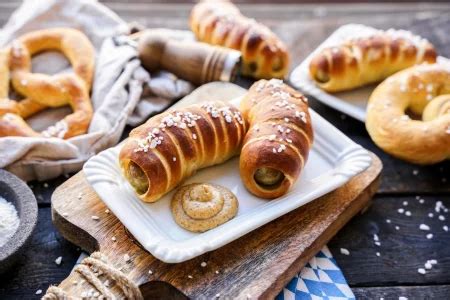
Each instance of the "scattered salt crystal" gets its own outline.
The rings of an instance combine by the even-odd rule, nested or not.
[[[98,216],[94,215],[93,215],[90,217],[94,220],[98,221],[100,218]]]
[[[148,274],[152,275],[153,273],[151,269],[150,271],[149,269]]]
[[[62,214],[64,217],[68,217],[68,212],[67,214],[66,212]]]
[[[426,270],[423,268],[418,268],[418,273],[422,274],[426,274]]]
[[[399,226],[395,226],[395,229],[398,230],[401,228]]]
[[[109,214],[110,212],[109,208],[108,210],[107,208],[105,211],[106,214]]]
[[[186,276],[190,279],[192,279],[194,277],[190,275]]]
[[[44,184],[43,182],[43,186],[46,188],[47,188],[49,187],[48,183],[45,182]]]
[[[408,300],[408,298],[403,296],[401,296],[400,295],[399,300]]]
[[[413,175],[416,175],[414,176],[418,175],[419,171],[415,169],[414,171],[413,169]]]
[[[62,261],[62,256],[59,256],[59,257],[55,259],[55,263],[58,265],[60,265]]]
[[[131,261],[131,259],[129,255],[127,254],[126,253],[123,257],[125,261],[126,263],[127,261],[127,263]]]
[[[428,239],[432,239],[433,238],[433,234],[430,233],[426,235],[427,240]]]
[[[217,295],[214,297],[219,298],[220,298],[220,293],[217,293],[219,294],[215,294]]]
[[[219,271],[217,270],[214,272],[217,274],[219,274]]]
[[[390,225],[391,221],[390,219],[386,219],[386,223],[389,223]]]
[[[432,265],[428,260],[424,265],[425,269],[429,269],[427,270],[432,269]]]
[[[437,264],[437,260],[433,259],[428,261],[433,265]]]
[[[445,219],[446,218],[442,215],[439,215],[439,220],[444,221]]]
[[[406,211],[405,214],[407,216],[411,216],[411,212],[410,211]]]
[[[38,295],[42,294],[42,290],[40,289],[39,289],[34,293],[37,295]]]
[[[202,266],[200,267],[206,267],[207,265],[207,263],[206,262],[202,262],[200,265]]]
[[[376,256],[380,257],[380,252],[376,252]]]
[[[115,238],[114,236],[110,239],[115,242],[116,240],[116,236]]]
[[[403,201],[403,206],[407,206],[408,205],[408,201]]]
[[[443,228],[444,231],[448,232],[449,229],[447,225],[444,225]]]
[[[428,217],[431,218],[433,218],[434,214],[433,216],[433,213],[428,213]]]
[[[374,234],[373,237],[374,241],[379,241],[379,238],[377,234]]]
[[[174,162],[178,159],[174,156],[172,159]]]
[[[430,227],[428,225],[424,224],[420,224],[419,229],[422,230],[426,231],[430,230]]]
[[[340,248],[340,253],[344,255],[350,255],[350,251],[348,249],[344,248]]]
[[[424,199],[420,199],[419,202],[421,204],[422,204],[426,201]]]
[[[398,213],[403,214],[405,210],[402,208],[400,208],[396,211],[398,211]]]
[[[379,241],[375,241],[374,244],[377,246],[381,246],[381,243]]]
[[[192,137],[195,141],[197,139],[197,135],[195,134],[193,134]]]

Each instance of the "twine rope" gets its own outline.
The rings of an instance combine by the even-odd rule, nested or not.
[[[117,285],[123,292],[127,299],[132,299],[143,300],[143,297],[137,285],[122,272],[107,263],[106,257],[99,252],[94,252],[91,256],[84,259],[79,265],[75,267],[74,271],[82,275],[88,283],[95,287],[102,296],[107,299],[116,299],[115,295],[108,288],[97,276],[91,269],[99,270],[107,277],[115,281]],[[70,298],[66,292],[62,288],[55,286],[50,286],[42,299],[47,300],[65,300]]]

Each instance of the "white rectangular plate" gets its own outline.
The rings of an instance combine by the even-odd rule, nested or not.
[[[354,176],[368,167],[371,163],[371,158],[366,150],[352,141],[315,112],[311,111],[312,120],[315,136],[314,144],[307,163],[299,179],[289,193],[277,199],[269,201],[258,198],[249,193],[241,182],[239,174],[239,158],[234,158],[224,164],[203,169],[183,183],[187,184],[194,182],[211,182],[227,187],[236,195],[239,201],[239,210],[237,216],[223,225],[204,233],[193,233],[185,230],[176,224],[171,214],[170,203],[174,191],[167,194],[156,203],[145,203],[136,197],[131,187],[121,173],[118,160],[121,145],[106,150],[90,159],[84,166],[84,172],[88,181],[107,206],[127,228],[146,250],[159,259],[168,263],[182,262],[222,246],[271,221],[341,186]]]
[[[311,78],[309,74],[309,65],[312,58],[320,51],[325,48],[335,46],[340,44],[344,41],[349,39],[362,37],[371,35],[377,32],[377,29],[363,25],[357,24],[347,24],[339,28],[334,32],[321,44],[298,66],[292,72],[289,79],[292,85],[306,94],[312,96],[319,101],[337,110],[349,115],[362,122],[365,122],[366,116],[366,109],[369,97],[377,84],[374,84],[348,91],[335,93],[331,94],[319,88]],[[443,57],[438,57],[438,63],[442,63],[449,60]]]

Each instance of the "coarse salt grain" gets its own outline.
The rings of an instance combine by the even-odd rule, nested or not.
[[[428,213],[428,217],[431,218],[433,218],[434,214],[433,216],[433,213]]]
[[[207,263],[206,262],[202,262],[200,265],[202,266],[200,267],[206,267],[207,265]]]
[[[42,294],[42,290],[40,289],[36,291],[35,294],[38,295]]]
[[[55,264],[60,265],[62,261],[62,256],[59,257],[55,259]]]
[[[407,206],[408,205],[408,201],[403,201],[403,206]]]
[[[439,215],[438,219],[439,217],[439,220],[444,221],[445,219],[446,218],[442,215]]]
[[[380,252],[376,252],[376,256],[380,257]]]
[[[107,208],[105,211],[106,214],[109,214],[110,212],[109,208],[108,210]]]
[[[116,240],[116,236],[115,238],[114,236],[110,239],[115,242]]]
[[[429,231],[430,229],[430,227],[428,225],[424,224],[420,224],[419,229],[425,231]]]
[[[411,216],[411,212],[410,211],[406,211],[405,214],[407,216]]]
[[[418,273],[422,274],[426,274],[426,270],[423,268],[418,268]]]
[[[444,231],[448,232],[449,229],[447,225],[444,225],[443,228]]]
[[[412,171],[413,175],[415,175],[415,176],[419,174],[419,172],[416,168],[414,171],[413,169],[413,173]]]
[[[127,262],[127,263],[131,261],[131,257],[127,254],[126,253],[123,257],[125,262]]]
[[[424,199],[420,199],[419,202],[421,204],[422,204],[426,201]]]
[[[432,269],[432,265],[428,260],[424,265],[425,269],[429,269],[427,270]]]
[[[340,253],[344,255],[350,255],[350,251],[348,249],[344,248],[340,248]]]
[[[427,240],[428,239],[432,239],[433,238],[433,234],[430,233],[426,235]]]
[[[191,275],[186,276],[190,279],[192,279],[194,277]]]
[[[177,158],[175,156],[171,159],[175,162],[176,162]]]
[[[150,270],[149,269],[148,274],[152,275],[154,273],[152,272],[154,271]]]
[[[390,219],[386,219],[386,223],[391,223],[391,220]]]
[[[395,226],[395,229],[398,230],[401,228],[399,226]]]
[[[405,210],[402,208],[400,208],[396,211],[398,211],[398,213],[403,214]]]
[[[94,220],[98,221],[100,218],[98,216],[94,215],[93,216],[92,214],[91,219]]]

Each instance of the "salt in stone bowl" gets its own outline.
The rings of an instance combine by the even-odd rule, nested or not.
[[[0,248],[0,273],[4,272],[11,267],[20,255],[21,250],[23,250],[25,245],[28,241],[36,225],[38,208],[37,207],[37,203],[33,193],[27,184],[14,175],[4,170],[0,169],[0,196],[4,198],[15,206],[20,220],[20,223],[18,228],[14,235]]]

